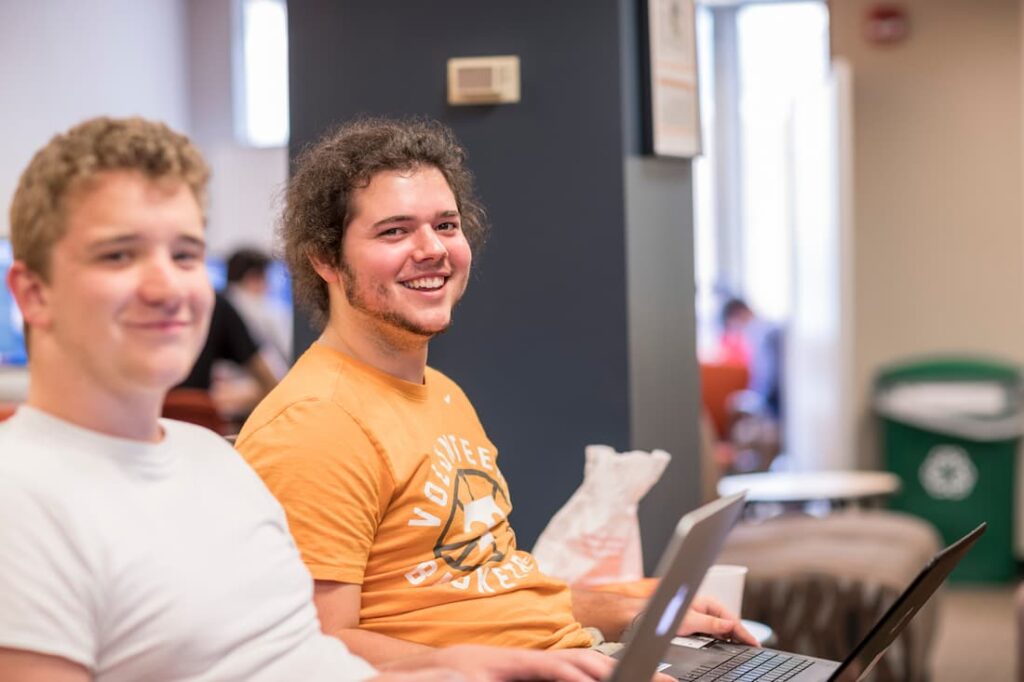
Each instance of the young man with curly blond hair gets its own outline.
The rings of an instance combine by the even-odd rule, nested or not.
[[[312,583],[289,534],[283,512],[257,476],[218,435],[196,426],[159,418],[165,393],[189,372],[206,335],[213,295],[204,266],[204,212],[208,168],[187,138],[148,120],[99,118],[85,122],[54,138],[36,154],[22,175],[10,210],[14,261],[7,279],[27,326],[30,380],[28,402],[0,427],[0,678],[10,682],[63,682],[141,680],[336,681],[373,679],[412,682],[539,679],[591,682],[606,675],[611,664],[598,655],[568,657],[477,647],[454,648],[403,661],[382,676],[335,638],[323,635],[312,600]]]

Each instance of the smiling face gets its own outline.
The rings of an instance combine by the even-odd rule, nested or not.
[[[23,312],[35,338],[59,354],[67,370],[87,379],[84,383],[111,394],[124,395],[168,390],[188,374],[205,339],[214,296],[204,267],[204,230],[201,209],[187,185],[156,183],[134,172],[105,172],[68,201],[65,234],[52,246],[49,282],[38,282],[36,295],[26,297]]]
[[[344,234],[339,272],[344,298],[332,305],[330,324],[341,330],[360,330],[400,345],[425,341],[449,328],[454,307],[466,289],[472,260],[470,247],[461,228],[456,200],[443,174],[435,167],[420,167],[410,171],[382,171],[373,176],[368,185],[352,192],[353,215]]]

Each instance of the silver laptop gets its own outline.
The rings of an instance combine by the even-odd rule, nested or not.
[[[649,679],[657,669],[687,682],[709,682],[713,680],[753,682],[759,680],[803,682],[856,682],[867,675],[893,641],[940,586],[985,530],[987,524],[983,524],[934,556],[863,639],[841,663],[833,661],[705,638],[686,638],[687,646],[658,641],[659,652],[653,660],[654,648],[649,642],[641,641],[650,630],[649,623],[640,623],[632,639],[618,657],[621,661],[611,679],[623,682]],[[671,557],[676,561],[686,561],[692,551],[701,557],[702,573],[691,585],[697,586],[706,568],[704,556],[707,547],[695,537],[691,543],[689,533],[680,538],[678,528],[677,535],[662,562]],[[664,586],[671,573],[666,573],[641,620],[655,622],[664,611],[663,601],[656,601],[660,593],[675,590],[672,585]],[[714,556],[720,548],[725,532],[714,544]],[[632,655],[634,648],[645,653]],[[692,574],[686,580],[693,581]]]
[[[746,492],[741,492],[714,501],[684,515],[678,523],[673,536],[659,563],[656,573],[660,578],[658,586],[632,631],[630,641],[616,656],[620,661],[608,682],[634,682],[650,679],[659,668],[701,581],[718,554],[726,536],[741,514]]]

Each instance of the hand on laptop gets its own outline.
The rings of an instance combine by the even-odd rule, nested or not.
[[[716,600],[710,597],[698,596],[693,601],[679,628],[679,635],[688,635],[698,633],[706,634],[721,639],[727,639],[753,646],[761,646],[756,638],[745,628],[737,615],[733,614],[726,609]]]

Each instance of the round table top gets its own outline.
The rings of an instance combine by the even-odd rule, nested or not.
[[[723,496],[747,490],[746,502],[805,502],[817,500],[852,500],[893,494],[900,489],[899,477],[890,472],[872,471],[821,471],[817,472],[771,472],[725,476],[718,482],[717,491]]]

